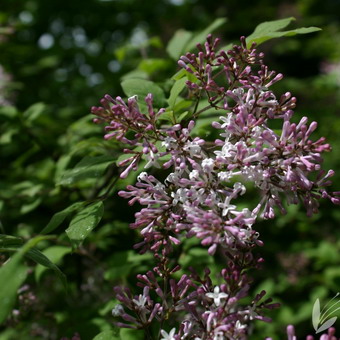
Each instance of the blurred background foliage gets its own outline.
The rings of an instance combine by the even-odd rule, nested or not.
[[[132,76],[159,82],[169,79],[178,69],[176,62],[166,54],[167,43],[178,29],[201,32],[217,18],[225,17],[229,20],[216,33],[226,44],[237,41],[241,35],[249,35],[260,22],[293,16],[297,19],[296,26],[319,26],[323,31],[307,35],[272,40],[259,47],[265,53],[267,66],[285,74],[285,79],[275,86],[277,93],[292,92],[298,99],[296,120],[305,115],[320,123],[316,136],[326,136],[334,151],[325,157],[325,168],[338,170],[333,187],[339,190],[340,163],[340,0],[259,0],[254,3],[244,0],[213,1],[199,0],[90,0],[84,1],[0,0],[0,119],[1,171],[0,184],[1,234],[12,235],[27,240],[40,233],[54,214],[77,202],[91,202],[98,197],[107,198],[103,217],[98,226],[79,247],[73,247],[64,232],[71,218],[65,213],[65,220],[53,231],[55,238],[41,241],[37,247],[66,274],[69,287],[67,293],[55,272],[28,260],[26,281],[20,288],[14,310],[0,330],[0,339],[51,339],[70,338],[77,332],[83,340],[92,338],[105,330],[109,340],[114,331],[111,310],[115,304],[112,287],[117,284],[135,285],[135,275],[153,266],[149,255],[140,256],[131,249],[139,236],[128,228],[136,208],[131,207],[114,193],[133,180],[133,176],[116,183],[117,168],[108,161],[117,158],[119,147],[115,142],[102,142],[102,128],[92,124],[89,110],[106,93],[122,96],[121,81]],[[283,306],[271,315],[275,321],[271,324],[257,323],[252,339],[262,339],[267,336],[282,340],[285,326],[290,323],[295,324],[298,336],[313,332],[311,321],[312,306],[317,297],[325,304],[340,288],[340,234],[339,229],[340,211],[326,202],[322,202],[319,214],[309,220],[301,207],[290,207],[287,215],[257,225],[266,246],[259,250],[266,261],[261,272],[253,273],[255,282],[254,293],[263,288]],[[182,265],[205,265],[218,268],[195,243],[188,243],[180,260]],[[94,163],[87,164],[85,176],[72,174],[72,168],[86,156],[98,157]],[[137,333],[122,331],[120,338],[129,340],[143,338]],[[0,253],[0,263],[7,261],[8,253]],[[170,85],[166,82],[162,85],[168,95]]]

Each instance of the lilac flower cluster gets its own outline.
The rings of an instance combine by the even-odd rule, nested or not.
[[[247,322],[256,319],[266,321],[271,321],[260,313],[264,308],[271,309],[279,306],[268,299],[261,303],[259,302],[265,294],[265,290],[257,295],[250,304],[241,308],[238,301],[247,296],[250,282],[247,276],[241,273],[241,269],[229,261],[229,267],[222,270],[221,277],[224,282],[220,284],[214,285],[210,277],[210,270],[206,268],[203,279],[191,268],[191,275],[183,274],[179,280],[173,278],[169,279],[169,290],[161,288],[154,273],[150,271],[144,275],[138,275],[139,285],[143,287],[143,293],[138,296],[133,296],[128,288],[115,287],[116,297],[121,303],[114,308],[113,316],[120,316],[129,323],[118,322],[117,326],[140,329],[147,329],[155,318],[161,325],[167,317],[179,323],[179,329],[174,328],[168,333],[163,329],[158,329],[164,339],[172,340],[187,339],[247,339]],[[161,300],[162,304],[154,302],[152,295],[157,297]],[[132,316],[125,311],[125,307],[136,316]]]
[[[332,327],[328,329],[327,334],[326,333],[321,335],[320,336],[319,340],[339,340],[340,338],[337,338],[335,335],[335,328]],[[294,326],[290,325],[287,328],[287,340],[297,340],[296,336],[295,335],[295,331]],[[309,335],[306,338],[306,340],[314,340],[315,338],[313,336]],[[271,338],[267,338],[266,340],[272,340]]]
[[[136,215],[132,228],[140,229],[142,241],[134,246],[142,253],[149,251],[153,253],[157,264],[153,270],[138,276],[139,286],[143,288],[143,293],[135,297],[128,288],[115,287],[117,299],[122,303],[114,309],[114,314],[124,320],[119,326],[145,330],[147,337],[152,340],[158,324],[157,337],[166,340],[193,339],[247,339],[250,321],[257,319],[268,321],[262,314],[262,309],[278,307],[269,300],[259,303],[265,292],[259,293],[249,305],[238,302],[248,295],[250,281],[244,272],[258,267],[263,260],[254,256],[252,249],[263,244],[253,226],[258,218],[274,218],[277,209],[285,214],[285,204],[298,204],[301,200],[310,216],[318,211],[319,198],[329,198],[333,203],[340,204],[339,192],[329,193],[326,189],[334,172],[321,170],[321,153],[331,149],[323,137],[315,141],[309,138],[318,125],[315,121],[308,125],[305,116],[297,123],[291,122],[296,99],[288,92],[278,97],[268,88],[284,77],[268,69],[263,63],[263,54],[258,54],[254,46],[247,48],[245,38],[241,38],[241,44],[226,52],[217,50],[219,40],[208,37],[204,46],[198,45],[198,54],[188,53],[180,58],[179,65],[189,73],[191,81],[187,81],[188,97],[199,101],[205,94],[210,106],[200,110],[194,105],[191,120],[168,126],[160,118],[166,109],[154,110],[152,94],[146,96],[147,113],[142,113],[138,104],[138,98],[134,96],[125,101],[118,96],[115,100],[107,94],[101,101],[101,107],[92,107],[92,113],[99,117],[94,122],[107,122],[105,139],[114,138],[128,147],[123,152],[130,155],[118,165],[125,167],[120,176],[124,178],[133,170],[137,170],[141,159],[147,160],[145,168],[156,167],[168,172],[166,179],[162,182],[152,175],[145,172],[140,173],[136,184],[127,186],[126,190],[118,192],[120,196],[128,199],[131,205],[137,202],[144,207]],[[207,268],[203,279],[192,269],[190,274],[179,274],[182,270],[171,254],[186,238],[197,237],[212,257],[217,252],[226,259],[226,265],[215,284]],[[221,138],[212,143],[192,133],[200,114],[211,107],[223,113],[219,122],[213,122],[212,126],[217,130]],[[259,202],[252,208],[237,208],[250,184],[261,193]],[[271,129],[270,124],[273,119],[282,119],[282,132]],[[168,332],[162,328],[172,325],[176,326]]]

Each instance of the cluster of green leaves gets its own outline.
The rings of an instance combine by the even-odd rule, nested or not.
[[[1,193],[0,197],[1,221],[0,249],[1,253],[0,283],[2,288],[0,294],[0,323],[4,324],[0,340],[41,338],[56,339],[79,332],[83,339],[138,339],[142,336],[137,331],[113,329],[111,311],[115,303],[111,287],[118,283],[135,286],[135,275],[152,267],[152,258],[148,255],[140,256],[131,250],[139,235],[128,229],[128,223],[133,221],[134,209],[127,206],[126,202],[114,196],[115,192],[134,182],[136,174],[132,174],[125,180],[117,180],[119,172],[116,165],[120,158],[120,146],[114,141],[103,141],[100,127],[92,124],[90,114],[76,119],[78,108],[74,103],[64,108],[37,103],[24,110],[19,107],[0,107],[1,134],[0,141],[4,161],[8,166],[2,169]],[[310,222],[298,210],[290,210],[287,216],[278,221],[276,228],[265,222],[260,228],[266,243],[263,253],[268,262],[262,275],[258,274],[259,288],[263,288],[283,302],[283,306],[274,317],[275,323],[261,327],[259,334],[273,335],[288,323],[301,322],[304,328],[310,318],[312,305],[316,297],[325,298],[338,287],[340,276],[337,254],[340,247],[338,234],[333,232],[334,221],[339,218],[337,212],[323,213]],[[164,120],[174,124],[186,119],[193,104],[191,99],[186,97],[185,81],[193,78],[184,71],[176,72],[176,61],[181,54],[194,49],[196,43],[203,42],[207,34],[227,26],[226,19],[214,20],[206,29],[197,33],[181,29],[176,32],[165,48],[166,52],[159,56],[160,39],[152,38],[137,48],[127,44],[116,50],[116,58],[122,61],[132,55],[130,51],[147,50],[151,57],[134,57],[136,69],[122,75],[120,83],[125,96],[138,95],[141,99],[149,92],[153,93],[156,107],[165,107]],[[284,30],[294,19],[288,18],[260,24],[248,38],[246,43],[256,42],[260,44],[270,39],[317,31],[314,27]],[[208,265],[218,271],[219,265],[206,256],[206,252],[194,242],[183,248],[180,260],[182,267]],[[295,265],[294,256],[306,258],[302,272],[314,274],[304,281],[300,273],[295,273],[295,281],[289,276],[291,268],[282,264],[275,254],[289,252],[293,258],[291,267]],[[212,110],[206,112],[197,123],[194,133],[206,137],[210,132],[210,124],[220,113]],[[18,290],[26,282],[37,297],[35,303],[27,309],[22,299],[17,299]],[[290,90],[288,83],[303,97],[311,96],[307,84],[292,80],[282,86],[284,91]],[[313,80],[316,88],[322,90],[325,83],[330,82],[334,92],[340,87],[324,77]],[[40,61],[27,67],[44,67],[51,64],[42,57]],[[339,122],[320,129],[338,131]],[[296,298],[307,288],[310,296]],[[326,124],[333,120],[329,114],[323,119]],[[13,308],[20,311],[19,317],[12,313]],[[91,96],[92,105],[99,100]],[[207,103],[202,100],[199,104],[203,108]],[[280,244],[283,239],[288,246]],[[162,83],[159,75],[165,76]],[[329,160],[328,164],[338,164]],[[322,232],[317,228],[323,226]]]

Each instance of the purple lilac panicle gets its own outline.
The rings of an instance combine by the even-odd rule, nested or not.
[[[314,142],[310,136],[317,126],[316,122],[307,123],[307,118],[303,117],[298,123],[292,122],[296,100],[289,92],[278,97],[268,88],[284,77],[268,69],[263,62],[263,53],[257,53],[254,45],[247,49],[245,38],[241,37],[241,46],[235,46],[229,51],[217,51],[219,40],[209,36],[204,46],[198,45],[198,54],[188,53],[180,58],[178,65],[191,74],[194,81],[187,81],[188,97],[200,99],[204,93],[208,99],[209,106],[198,111],[194,109],[191,120],[168,126],[158,119],[165,109],[155,110],[151,93],[146,97],[147,113],[141,113],[136,96],[130,97],[126,103],[120,96],[114,99],[107,95],[101,100],[102,107],[92,107],[92,113],[98,116],[94,122],[107,122],[105,139],[114,138],[128,146],[123,152],[131,155],[118,165],[126,167],[120,177],[125,178],[130,171],[138,169],[139,161],[144,157],[147,161],[145,168],[154,167],[166,169],[170,172],[163,183],[145,171],[140,174],[135,185],[130,185],[118,194],[129,200],[129,204],[140,203],[143,207],[136,215],[132,228],[140,229],[142,241],[134,246],[142,253],[149,251],[154,254],[157,265],[145,274],[138,275],[139,286],[143,288],[143,294],[134,296],[128,288],[115,287],[116,295],[121,304],[115,308],[114,313],[123,319],[119,326],[145,330],[149,337],[154,319],[160,324],[158,336],[168,340],[189,339],[248,339],[250,322],[255,319],[269,321],[262,314],[262,309],[278,307],[269,300],[259,303],[265,292],[258,294],[248,306],[238,301],[247,295],[251,282],[245,274],[246,270],[257,268],[263,260],[254,256],[251,251],[262,244],[253,226],[258,218],[274,218],[276,209],[285,214],[284,201],[291,204],[303,203],[309,216],[318,211],[319,198],[328,198],[334,203],[339,203],[339,194],[325,191],[334,172],[321,170],[321,153],[331,149],[323,137]],[[207,268],[203,279],[193,271],[176,279],[174,275],[181,268],[171,257],[173,250],[188,237],[197,237],[212,257],[218,251],[226,260],[226,268],[222,270],[219,280],[214,283]],[[212,124],[218,131],[221,138],[212,143],[200,137],[192,137],[192,131],[201,112],[212,107],[222,113],[219,121]],[[259,203],[253,207],[239,209],[236,202],[246,193],[246,185],[251,184],[261,192]],[[282,119],[282,130],[279,134],[269,127],[272,119]],[[176,326],[168,331],[162,328],[166,326]]]
[[[321,335],[320,334],[319,340],[340,340],[340,338],[335,337],[335,333],[336,331],[334,327],[330,327],[327,332]],[[290,325],[287,328],[287,340],[297,340],[297,338],[295,335],[295,331],[294,326]],[[306,338],[306,340],[315,340],[317,339],[313,336],[309,335]],[[272,340],[272,338],[266,338],[266,340]]]

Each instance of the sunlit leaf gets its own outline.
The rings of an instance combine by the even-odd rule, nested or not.
[[[21,214],[25,214],[30,212],[37,208],[40,204],[42,202],[42,198],[40,197],[36,198],[38,199],[33,199],[32,201],[21,206],[20,211]]]
[[[179,59],[179,58],[185,51],[186,47],[189,43],[189,42],[193,35],[193,33],[182,29],[181,29],[177,31],[176,31],[175,35],[172,37],[167,46],[166,50],[171,57],[175,60]]]
[[[8,144],[12,142],[14,136],[18,133],[19,129],[17,128],[8,128],[10,129],[6,129],[6,130],[2,135],[1,133],[0,140],[0,145],[4,145]]]
[[[175,82],[170,91],[170,96],[168,100],[167,100],[171,109],[173,109],[176,103],[176,101],[179,95],[185,87],[185,85],[187,80],[186,78],[182,78],[180,79],[175,81]]]
[[[186,76],[189,73],[184,69],[182,68],[174,74],[171,78],[173,80],[178,80]]]
[[[0,116],[6,117],[7,119],[10,118],[10,119],[15,118],[18,114],[18,110],[13,106],[1,106],[0,109]]]
[[[43,103],[35,103],[26,110],[23,114],[24,118],[25,118],[25,122],[31,123],[39,117],[46,109],[46,105]]]
[[[250,36],[248,36],[246,40],[247,41],[247,45],[249,48],[254,41],[258,45],[266,41],[274,38],[278,38],[286,36],[293,36],[299,34],[306,34],[322,30],[316,27],[310,27],[306,28],[304,27],[290,30],[286,31],[279,31],[289,25],[289,24],[296,19],[294,17],[287,18],[273,21],[264,22],[258,25]]]
[[[146,72],[146,73],[150,75],[158,71],[161,71],[166,69],[171,65],[167,59],[155,58],[152,58],[148,59],[143,59],[140,63],[138,67],[138,69]]]
[[[185,48],[189,51],[196,47],[197,43],[203,43],[208,35],[209,34],[213,32],[218,28],[219,28],[227,22],[227,18],[217,18],[206,28],[202,31],[198,33],[191,39],[189,44]]]
[[[100,201],[95,203],[88,206],[82,210],[74,217],[70,223],[69,227],[66,229],[66,233],[74,246],[79,246],[83,241],[99,223],[102,217],[104,210],[103,202]]]
[[[138,96],[140,102],[143,103],[146,96],[150,93],[153,95],[153,100],[155,107],[160,108],[165,105],[165,95],[162,89],[155,83],[148,80],[141,79],[137,78],[133,79],[134,78],[130,78],[123,81],[121,85],[125,94],[129,97],[136,95]]]

